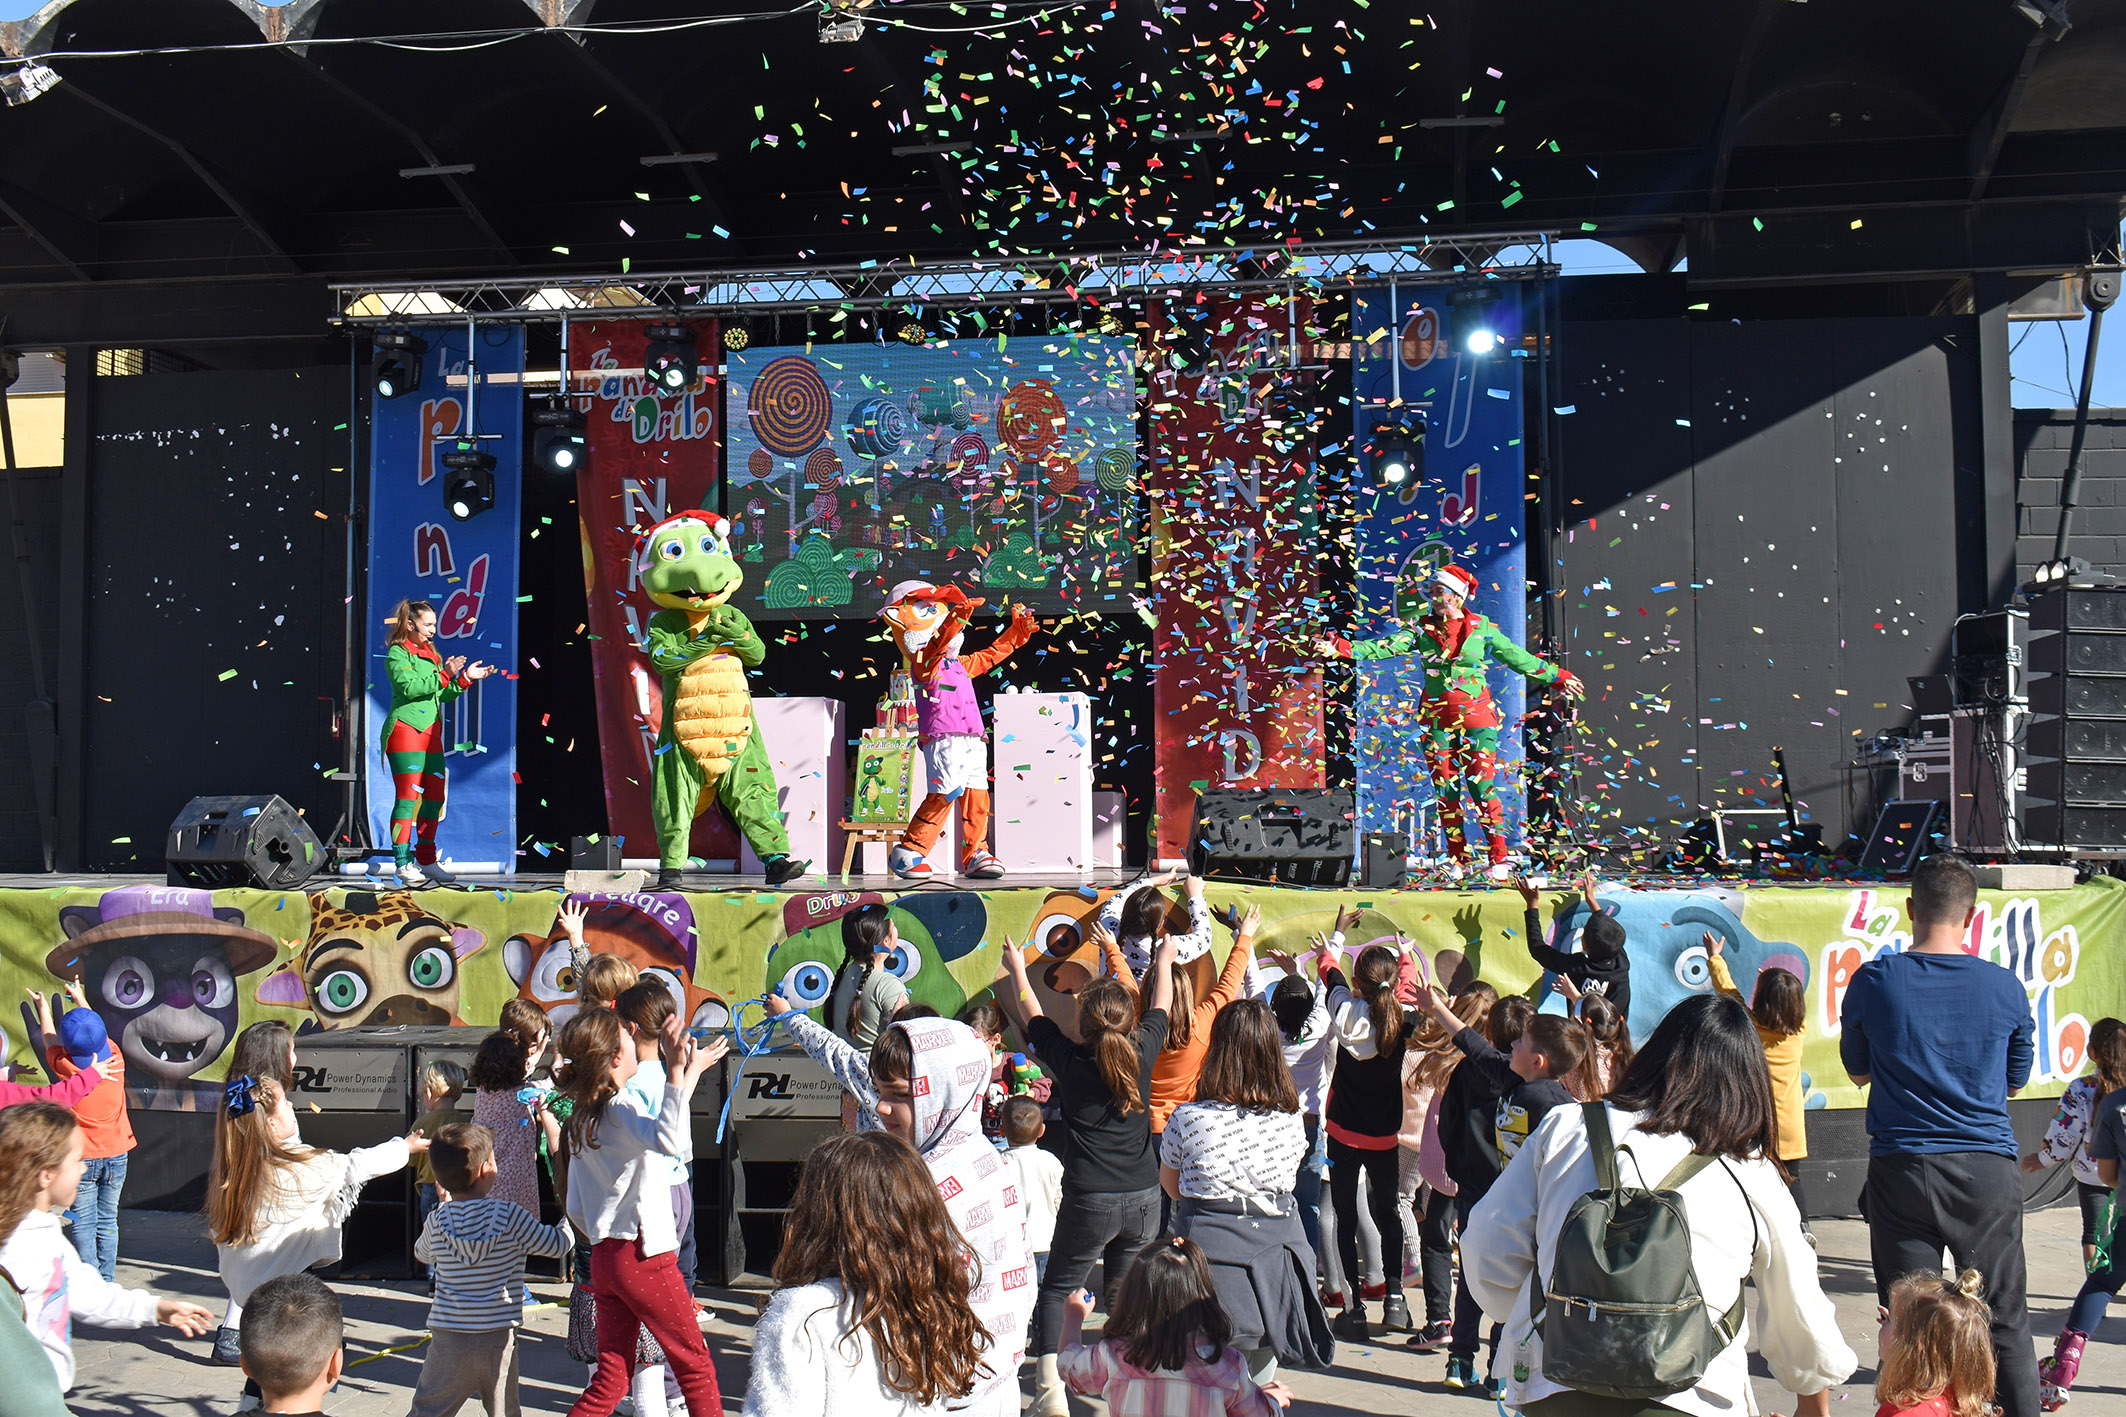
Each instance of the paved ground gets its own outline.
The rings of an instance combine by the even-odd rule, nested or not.
[[[132,1334],[81,1329],[75,1334],[79,1374],[70,1402],[76,1413],[163,1417],[203,1417],[234,1412],[241,1376],[206,1362],[207,1342],[183,1339],[167,1328]],[[330,1417],[401,1417],[407,1410],[424,1339],[425,1299],[415,1285],[338,1284],[349,1318],[347,1377],[325,1406]],[[1334,1372],[1293,1375],[1294,1414],[1375,1414],[1423,1411],[1451,1417],[1491,1417],[1488,1400],[1447,1390],[1438,1383],[1445,1361],[1396,1346],[1344,1346]],[[129,1210],[122,1221],[120,1281],[196,1298],[220,1311],[222,1298],[198,1217]],[[1823,1277],[1863,1367],[1837,1396],[1832,1417],[1868,1417],[1873,1411],[1874,1307],[1863,1226],[1854,1221],[1818,1221]],[[2069,1206],[2035,1214],[2026,1228],[2035,1330],[2045,1353],[2081,1277],[2076,1212]],[[526,1326],[538,1337],[524,1346],[524,1404],[529,1412],[563,1412],[580,1392],[585,1370],[564,1353],[565,1307],[558,1302],[530,1314]],[[2114,1315],[2089,1350],[2070,1417],[2126,1417],[2126,1320]],[[730,1412],[737,1412],[747,1375],[747,1338],[757,1296],[743,1291],[709,1290],[710,1334]],[[1763,1413],[1792,1412],[1790,1399],[1760,1375],[1756,1394]],[[535,1296],[559,1302],[565,1297],[559,1285],[534,1283]]]

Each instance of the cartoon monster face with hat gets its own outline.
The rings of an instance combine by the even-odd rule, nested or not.
[[[188,1110],[195,1102],[189,1082],[217,1061],[236,1032],[239,1008],[236,979],[270,966],[278,950],[273,938],[245,926],[241,909],[214,905],[208,891],[140,885],[107,892],[95,905],[61,907],[58,920],[68,939],[47,954],[47,970],[64,981],[79,980],[124,1058],[143,1100]]]

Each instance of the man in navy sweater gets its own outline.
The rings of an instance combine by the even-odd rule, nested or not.
[[[1872,1149],[1864,1200],[1878,1300],[1886,1304],[1891,1284],[1909,1272],[1938,1272],[1942,1249],[1983,1276],[1997,1363],[1997,1399],[2006,1417],[2039,1417],[2037,1378],[2028,1318],[2018,1150],[2005,1102],[2029,1080],[2033,1059],[2033,1024],[2025,989],[2009,970],[1965,952],[1964,937],[1976,910],[1976,881],[1965,862],[1940,853],[1924,860],[1914,872],[1908,904],[1914,934],[1909,950],[1881,954],[1858,970],[1842,1004],[1840,1045],[1843,1064],[1855,1083],[1869,1089],[1866,1118]]]

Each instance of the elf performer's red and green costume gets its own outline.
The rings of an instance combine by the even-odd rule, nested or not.
[[[1508,857],[1503,804],[1498,795],[1496,754],[1502,718],[1487,684],[1487,666],[1493,661],[1539,683],[1573,684],[1573,675],[1518,646],[1489,618],[1466,608],[1458,620],[1447,620],[1436,611],[1387,637],[1351,642],[1338,637],[1333,641],[1340,653],[1357,660],[1380,660],[1416,653],[1424,665],[1424,690],[1417,717],[1424,732],[1424,752],[1451,861],[1459,868],[1468,858],[1462,799],[1465,792],[1473,801],[1488,838],[1489,860],[1495,869],[1504,867]],[[1465,607],[1475,601],[1476,577],[1459,566],[1446,566],[1435,574],[1433,584],[1461,598]]]
[[[446,809],[446,748],[440,706],[462,694],[471,682],[463,673],[448,676],[432,644],[392,643],[387,653],[387,672],[392,698],[385,722],[382,751],[394,785],[395,801],[390,819],[395,862],[402,867],[411,859],[425,867],[437,864],[436,831]]]

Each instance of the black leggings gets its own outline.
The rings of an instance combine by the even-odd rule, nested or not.
[[[1336,1241],[1347,1288],[1346,1306],[1359,1307],[1363,1273],[1359,1259],[1358,1189],[1362,1171],[1368,1179],[1370,1190],[1368,1207],[1380,1239],[1384,1277],[1389,1295],[1399,1297],[1402,1291],[1403,1233],[1398,1211],[1399,1150],[1392,1136],[1386,1149],[1370,1150],[1349,1146],[1332,1136],[1327,1142],[1331,1197],[1336,1223]]]

